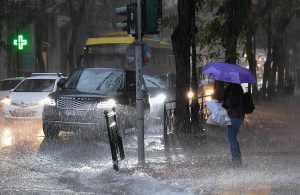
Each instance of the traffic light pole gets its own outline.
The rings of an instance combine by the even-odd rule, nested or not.
[[[137,122],[138,140],[137,138],[138,146],[138,163],[142,165],[145,163],[145,159],[144,140],[144,110],[143,93],[142,89],[143,87],[144,82],[143,84],[142,57],[142,45],[143,47],[142,38],[142,17],[141,0],[136,0],[137,6],[137,34],[135,42],[135,55],[136,77],[136,102],[137,118]]]

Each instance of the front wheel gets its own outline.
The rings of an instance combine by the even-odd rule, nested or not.
[[[43,130],[45,137],[58,137],[59,131],[60,130],[54,127],[54,126],[49,124],[43,123]]]

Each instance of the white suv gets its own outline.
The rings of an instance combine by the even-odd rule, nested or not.
[[[3,104],[3,111],[5,119],[38,119],[42,118],[43,107],[47,100],[47,96],[54,91],[58,90],[57,85],[58,82],[63,82],[67,79],[62,74],[56,73],[32,73],[32,76],[25,79],[14,89],[11,92],[8,97],[2,100]]]
[[[24,78],[25,77],[16,77],[14,78],[9,78],[1,80],[0,81],[0,100],[1,100],[8,96],[11,90],[15,88]]]

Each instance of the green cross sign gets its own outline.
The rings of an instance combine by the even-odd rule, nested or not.
[[[17,46],[18,48],[18,50],[23,50],[24,46],[26,46],[28,41],[22,37],[24,36],[22,35],[18,35],[18,39],[14,39],[13,41],[13,45]]]

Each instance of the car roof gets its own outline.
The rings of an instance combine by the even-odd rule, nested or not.
[[[84,67],[79,69],[98,69],[111,70],[115,70],[130,71],[136,71],[134,70],[122,68],[116,68],[102,67]]]
[[[63,78],[67,78],[63,76],[53,75],[41,75],[39,76],[35,76],[27,77],[26,80],[37,79],[56,79],[60,77]]]
[[[58,77],[56,76],[57,77],[53,76],[32,76],[34,77],[29,77],[24,80],[28,80],[41,79],[55,79]]]

